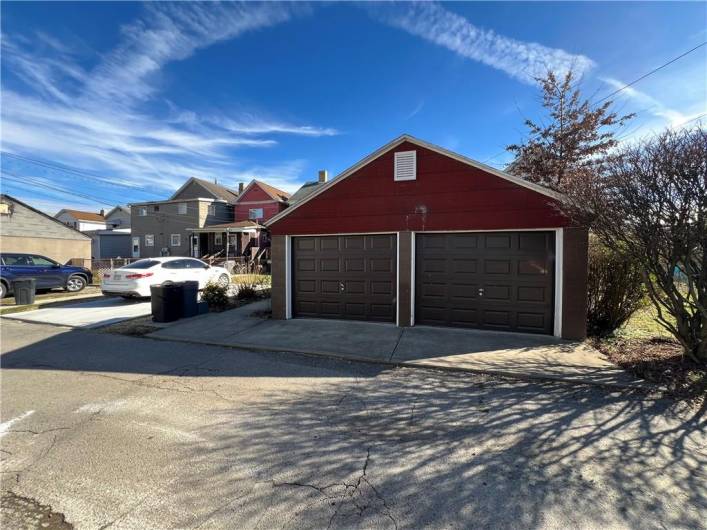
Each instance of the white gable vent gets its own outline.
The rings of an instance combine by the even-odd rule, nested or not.
[[[394,160],[394,181],[416,180],[416,151],[407,151],[403,152],[396,152]]]

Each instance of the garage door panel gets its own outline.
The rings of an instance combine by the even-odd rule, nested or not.
[[[479,310],[472,308],[466,309],[456,308],[450,311],[450,317],[449,324],[453,326],[475,327],[479,327]]]
[[[454,283],[447,286],[445,286],[445,291],[449,290],[449,298],[459,301],[467,299],[472,300],[478,298],[479,284],[474,283],[472,284],[462,284]]]
[[[502,301],[507,302],[513,300],[511,295],[513,288],[511,285],[490,285],[486,284],[484,288],[483,295],[484,300],[497,301]]]
[[[513,331],[552,333],[554,312],[554,233],[547,231],[530,232],[417,234],[415,246],[415,323]]]
[[[486,274],[499,274],[508,275],[511,271],[511,264],[510,260],[496,260],[498,259],[488,260],[488,259],[484,261],[484,267],[483,269]]]
[[[366,240],[367,244],[367,248],[372,250],[391,251],[395,250],[396,246],[396,241],[395,236],[387,235],[376,235],[372,236],[367,236]]]
[[[452,259],[452,271],[456,274],[478,274],[478,260],[474,259]]]
[[[539,286],[518,286],[517,291],[516,300],[519,302],[538,302],[543,303],[549,301],[549,294],[547,288]]]
[[[393,295],[394,284],[389,281],[372,281],[369,283],[370,287],[370,291],[372,295],[377,295],[388,296]]]
[[[390,273],[393,271],[393,259],[390,257],[383,258],[373,258],[369,260],[369,271],[373,273],[379,272]]]
[[[544,232],[527,232],[518,234],[518,249],[524,251],[538,251],[538,253],[543,254],[547,249],[547,238]]]
[[[344,268],[345,272],[365,272],[365,258],[344,258],[345,267]]]
[[[517,317],[517,324],[518,328],[526,329],[531,330],[538,330],[542,331],[546,326],[546,316],[542,314],[538,313],[530,313],[518,312]]]
[[[319,251],[339,251],[339,239],[336,237],[322,237],[320,238],[315,238],[315,240],[319,242]]]
[[[396,310],[396,235],[355,236],[293,237],[293,316],[384,321],[395,322]]]
[[[497,234],[489,234],[482,236],[485,242],[484,248],[488,249],[496,250],[500,249],[507,250],[511,249],[512,234],[508,233],[501,233]]]
[[[518,266],[517,269],[519,275],[545,275],[548,273],[547,268],[547,264],[545,260],[539,259],[535,259],[527,260],[519,259],[517,262]]]

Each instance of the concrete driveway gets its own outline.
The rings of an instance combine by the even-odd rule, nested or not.
[[[602,357],[600,353],[586,344],[561,340],[551,336],[422,326],[400,328],[390,324],[314,319],[272,320],[260,317],[269,307],[269,299],[221,313],[212,313],[184,321],[151,334],[153,338],[263,350],[293,352],[324,355],[347,359],[381,362],[394,365],[488,372],[516,377],[529,377],[631,387],[645,385]]]
[[[319,357],[259,352],[128,337],[95,331],[6,321],[2,325],[1,390],[2,528],[20,528],[46,512],[76,528],[190,528],[299,529],[403,528],[556,529],[705,528],[707,464],[704,411],[681,410],[666,400],[652,400],[632,390],[608,391],[601,387],[503,379],[477,374],[456,374],[331,360]]]
[[[86,302],[68,302],[64,305],[48,308],[2,316],[3,319],[8,319],[81,328],[93,328],[107,325],[129,319],[144,316],[151,314],[151,301],[137,300],[125,300],[121,298],[114,298],[106,297]]]

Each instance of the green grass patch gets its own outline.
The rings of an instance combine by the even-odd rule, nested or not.
[[[672,335],[657,321],[657,311],[655,307],[652,303],[648,302],[645,306],[635,312],[625,325],[617,331],[616,336],[625,339],[654,338],[664,338],[662,339],[672,338]]]

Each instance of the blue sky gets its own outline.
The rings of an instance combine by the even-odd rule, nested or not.
[[[115,204],[165,198],[191,175],[233,186],[256,176],[291,192],[325,168],[335,175],[401,133],[409,133],[500,168],[510,160],[503,147],[523,139],[523,119],[540,116],[539,95],[533,77],[549,67],[561,72],[572,66],[582,74],[585,94],[598,99],[707,40],[707,4],[703,3],[335,3],[287,4],[49,3],[2,3],[2,189],[51,213],[63,207],[97,209]],[[677,127],[707,112],[707,45],[616,95],[617,110],[640,113],[619,135],[629,142],[668,126]]]

